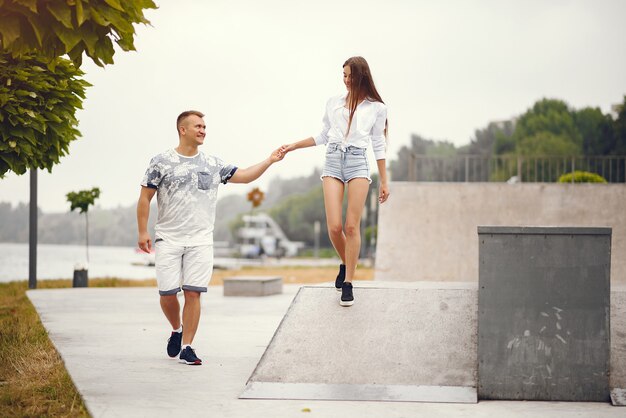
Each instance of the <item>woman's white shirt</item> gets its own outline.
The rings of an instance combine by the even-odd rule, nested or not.
[[[358,105],[353,118],[348,136],[345,136],[348,126],[349,111],[345,108],[347,93],[333,97],[328,100],[323,120],[323,128],[319,135],[314,138],[316,145],[335,143],[340,143],[346,146],[353,146],[366,149],[371,142],[376,161],[386,158],[386,141],[384,132],[387,116],[387,106],[380,102],[365,100]]]

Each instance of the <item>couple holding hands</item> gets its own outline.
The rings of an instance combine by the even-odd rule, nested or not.
[[[367,61],[361,57],[351,57],[343,65],[343,79],[347,92],[331,98],[327,101],[321,134],[279,147],[265,160],[247,168],[240,168],[199,151],[198,147],[204,143],[205,131],[204,115],[197,111],[185,111],[177,117],[179,146],[153,157],[144,176],[137,206],[138,245],[143,251],[150,252],[154,244],[156,260],[156,276],[162,310],[173,329],[167,345],[168,356],[178,357],[182,363],[193,365],[203,364],[191,346],[200,318],[200,294],[206,291],[213,271],[213,231],[219,183],[248,183],[257,179],[274,163],[283,159],[287,153],[303,148],[325,144],[327,148],[322,176],[325,210],[329,237],[341,261],[335,281],[335,288],[341,292],[340,306],[351,306],[354,302],[352,283],[358,260],[361,243],[360,222],[371,179],[366,150],[371,143],[377,164],[380,179],[379,202],[384,203],[389,196],[386,167],[387,109],[375,87]],[[157,194],[158,215],[153,243],[147,228],[151,199]],[[342,218],[344,189],[347,189],[347,209],[345,223]],[[177,293],[183,290],[185,301],[181,317]]]

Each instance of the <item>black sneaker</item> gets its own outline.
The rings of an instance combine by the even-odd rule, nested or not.
[[[339,272],[336,278],[335,285],[335,287],[337,291],[341,291],[343,283],[344,283],[345,279],[345,267],[347,267],[343,264],[340,264],[340,267]]]
[[[188,346],[183,350],[181,351],[179,359],[180,359],[180,362],[189,365],[200,365],[202,364],[202,360],[197,357],[194,350],[189,346]]]
[[[167,352],[169,357],[176,357],[180,353],[181,349],[182,336],[182,332],[177,332],[173,331],[168,341],[167,348]]]
[[[349,306],[353,305],[354,301],[353,292],[353,288],[352,283],[348,282],[344,282],[342,288],[342,293],[340,301],[340,305],[343,306]]]

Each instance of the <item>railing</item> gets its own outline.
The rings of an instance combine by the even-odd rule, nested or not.
[[[626,156],[601,156],[569,157],[547,156],[533,157],[511,156],[493,156],[489,157],[474,155],[464,155],[444,157],[428,156],[411,153],[408,158],[407,175],[407,181],[476,182],[556,182],[561,175],[575,171],[586,171],[598,174],[604,178],[610,183],[626,182],[625,170]]]

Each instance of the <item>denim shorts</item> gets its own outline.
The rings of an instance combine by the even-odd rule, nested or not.
[[[327,144],[325,163],[321,177],[332,177],[346,183],[355,178],[366,178],[371,184],[369,165],[366,154],[366,149],[352,146],[345,147],[341,144],[335,143]]]

